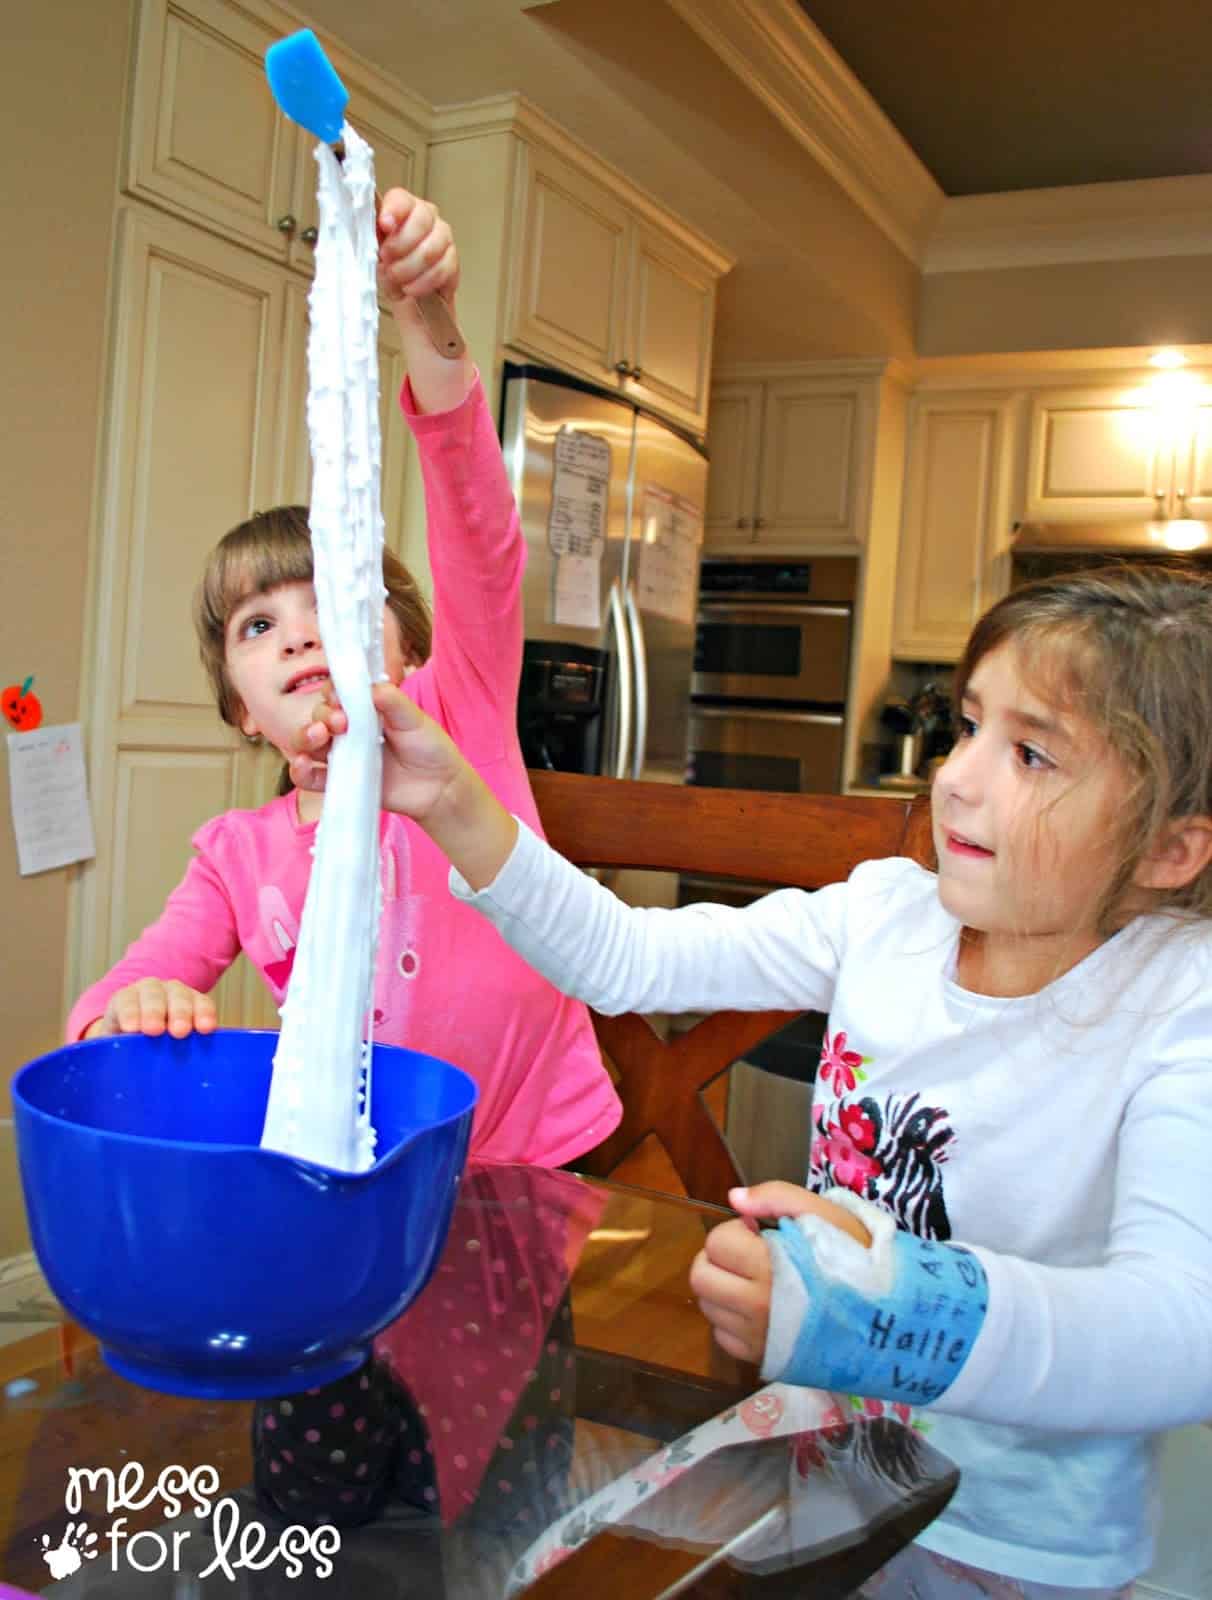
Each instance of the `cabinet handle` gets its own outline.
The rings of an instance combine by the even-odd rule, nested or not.
[[[276,227],[279,232],[285,235],[289,235],[293,234],[297,226],[297,220],[294,215],[289,213],[277,218]]]
[[[310,226],[303,230],[300,236],[302,242],[309,246],[314,247],[318,241],[318,228],[314,226]]]

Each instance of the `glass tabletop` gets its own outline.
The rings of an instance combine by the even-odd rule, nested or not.
[[[135,1386],[110,1371],[92,1340],[44,1302],[45,1329],[0,1346],[0,1589],[97,1600],[200,1596],[457,1600],[518,1594],[637,1597],[779,1593],[789,1571],[812,1573],[814,1594],[845,1594],[912,1538],[947,1504],[958,1475],[908,1418],[821,1391],[762,1385],[755,1372],[718,1351],[688,1289],[688,1271],[708,1229],[725,1215],[716,1208],[540,1168],[470,1164],[463,1178],[448,1239],[430,1285],[378,1340],[369,1366],[325,1388],[255,1403],[190,1400]]]

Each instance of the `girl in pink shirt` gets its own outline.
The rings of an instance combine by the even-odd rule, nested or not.
[[[380,208],[380,281],[401,329],[408,373],[400,404],[415,436],[424,480],[434,597],[432,648],[426,609],[407,570],[385,553],[385,651],[388,675],[449,732],[506,807],[538,829],[538,819],[516,733],[516,697],[522,650],[521,583],[526,550],[491,416],[471,359],[451,362],[434,351],[413,302],[434,289],[453,297],[459,266],[450,230],[429,204],[394,189]],[[471,1150],[480,1159],[557,1166],[598,1144],[617,1124],[621,1110],[583,1006],[562,996],[507,947],[485,920],[449,896],[446,861],[416,824],[384,811],[380,817],[382,916],[375,990],[374,1037],[438,1056],[470,1073],[479,1087]],[[206,823],[194,837],[195,856],[160,917],[72,1007],[66,1030],[69,1041],[106,1033],[210,1031],[218,1020],[209,992],[241,951],[256,965],[279,1003],[289,983],[322,796],[296,790],[286,779],[285,791],[259,810],[228,812]],[[284,752],[295,744],[328,677],[316,619],[310,540],[302,507],[260,513],[227,535],[213,553],[198,593],[196,616],[203,656],[224,721]]]

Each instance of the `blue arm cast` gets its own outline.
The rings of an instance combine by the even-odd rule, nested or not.
[[[987,1310],[987,1278],[979,1258],[961,1246],[922,1239],[886,1225],[875,1234],[870,1252],[831,1227],[830,1249],[817,1250],[813,1238],[826,1223],[805,1230],[796,1219],[784,1218],[766,1238],[773,1254],[780,1252],[803,1284],[808,1305],[794,1337],[789,1360],[775,1376],[783,1381],[921,1406],[941,1396],[960,1372],[980,1331]],[[836,1247],[839,1237],[854,1251]],[[778,1317],[777,1303],[772,1309],[772,1324]],[[782,1265],[776,1261],[776,1288]]]

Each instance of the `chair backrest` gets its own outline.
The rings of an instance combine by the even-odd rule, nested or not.
[[[533,770],[529,773],[546,836],[558,851],[583,868],[644,869],[736,879],[745,883],[815,889],[846,878],[862,860],[904,854],[927,863],[931,858],[928,804],[922,799],[800,795],[668,785]],[[725,1140],[703,1101],[703,1087],[797,1015],[786,1012],[743,1013],[720,1011],[665,1042],[640,1015],[592,1016],[600,1045],[614,1068],[625,1113],[617,1130],[577,1165],[595,1176],[608,1177],[652,1134],[659,1140],[683,1189],[694,1198],[726,1205],[727,1189],[743,1180]]]

